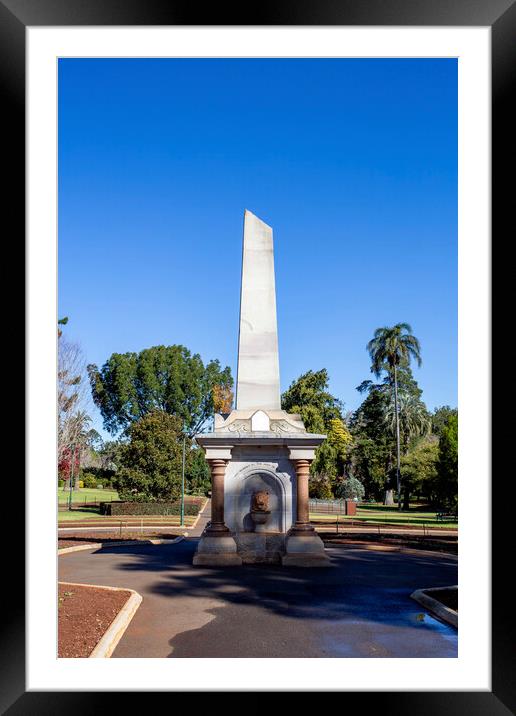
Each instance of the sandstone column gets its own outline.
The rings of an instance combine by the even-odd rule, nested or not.
[[[221,459],[208,459],[211,473],[212,494],[211,501],[211,523],[206,532],[210,537],[217,536],[226,536],[229,532],[224,520],[224,478],[227,462],[227,460]]]
[[[323,542],[309,521],[309,490],[308,485],[310,465],[314,458],[315,446],[291,446],[290,451],[290,458],[296,470],[296,521],[286,537],[286,551],[282,558],[282,564],[286,566],[309,567],[324,567],[329,566],[329,559],[325,552]]]
[[[290,532],[293,535],[310,535],[315,531],[309,520],[309,490],[308,486],[309,470],[311,461],[307,459],[297,459],[293,461],[295,466],[297,481],[296,521]]]
[[[225,523],[224,516],[224,480],[226,467],[231,454],[231,449],[226,446],[221,449],[208,450],[207,460],[210,466],[212,485],[211,522],[202,535],[193,560],[193,565],[204,566],[238,566],[242,564],[242,559],[238,554],[235,540]]]

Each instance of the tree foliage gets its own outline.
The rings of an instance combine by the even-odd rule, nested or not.
[[[379,384],[368,379],[358,386],[357,390],[366,396],[351,418],[350,425],[354,446],[351,456],[350,472],[361,480],[365,487],[367,498],[381,499],[383,492],[394,489],[396,477],[396,441],[394,396],[390,377],[387,373]],[[400,447],[403,454],[409,450],[412,443],[429,433],[431,423],[429,414],[421,398],[422,392],[414,378],[409,364],[402,361],[397,369],[398,389],[398,405],[400,425]]]
[[[230,384],[221,384],[217,383],[212,387],[213,407],[215,413],[227,414],[231,412],[234,396]]]
[[[326,368],[315,372],[311,370],[302,375],[292,383],[282,396],[281,401],[282,408],[288,412],[300,414],[307,430],[314,433],[321,433],[330,428],[331,420],[338,419],[342,420],[342,403],[330,393],[328,389],[329,378]]]
[[[401,509],[400,498],[400,461],[401,453],[400,434],[399,385],[398,372],[400,368],[410,368],[410,362],[413,358],[421,366],[421,351],[418,339],[413,335],[411,326],[407,323],[399,323],[391,327],[383,327],[376,329],[373,339],[366,345],[371,359],[371,371],[378,379],[384,371],[392,388],[394,416],[394,428],[396,444],[396,469],[398,492],[398,505]],[[392,504],[392,484],[390,480],[386,487],[385,504]]]
[[[429,435],[419,440],[402,458],[401,465],[402,482],[404,491],[404,499],[405,507],[408,508],[410,495],[414,493],[421,494],[432,500],[435,487],[435,482],[437,475],[437,466],[439,447],[439,441],[437,437],[433,435]]]
[[[126,428],[149,413],[158,410],[179,418],[184,428],[191,434],[199,430],[214,413],[214,387],[218,385],[223,392],[231,388],[233,381],[229,367],[222,369],[218,360],[212,360],[205,366],[199,354],[191,354],[188,349],[180,345],[150,347],[138,353],[112,354],[99,371],[97,365],[88,365],[88,371],[93,398],[102,415],[105,429],[114,434]]]
[[[329,379],[327,369],[322,369],[314,372],[310,370],[294,381],[282,396],[282,408],[290,413],[300,414],[307,431],[320,434],[326,434],[327,438],[317,450],[311,468],[310,493],[312,497],[332,497],[333,487],[338,477],[343,475],[352,439],[351,435],[342,415],[342,402],[330,393],[328,389]]]
[[[332,499],[333,497],[332,485],[328,474],[324,472],[314,472],[309,475],[309,494],[310,498],[319,499]]]
[[[190,494],[206,494],[211,488],[211,475],[209,467],[202,449],[198,447],[194,447],[188,452],[185,471],[186,490]]]
[[[411,357],[421,366],[421,349],[418,339],[412,333],[412,327],[407,323],[399,323],[391,327],[383,327],[376,329],[372,340],[368,343],[367,348],[372,361],[371,370],[378,378],[386,370],[389,375],[393,375],[394,366],[409,365]]]
[[[444,429],[448,422],[448,419],[452,416],[458,416],[458,410],[447,405],[435,409],[431,416],[432,422],[432,432],[436,435],[440,437]]]
[[[174,501],[180,497],[182,473],[182,423],[180,418],[159,410],[152,410],[138,420],[131,422],[125,432],[126,443],[120,447],[119,456],[121,465],[117,472],[116,479],[119,495],[122,500],[153,501]]]
[[[312,473],[323,473],[327,475],[330,480],[332,487],[338,477],[343,475],[348,458],[350,448],[352,444],[352,436],[347,426],[343,420],[338,418],[332,418],[329,422],[329,426],[325,429],[327,437],[324,443],[317,449],[312,468]]]
[[[348,477],[341,482],[336,489],[335,496],[342,499],[356,499],[361,502],[364,499],[365,489],[362,483],[356,477]]]
[[[402,453],[408,450],[411,441],[425,435],[429,434],[431,429],[431,418],[426,407],[422,401],[409,394],[404,393],[400,393],[398,400],[398,411]],[[384,418],[384,424],[395,438],[395,420],[396,420],[394,403],[391,399],[386,407]]]
[[[439,441],[439,452],[437,468],[437,492],[444,505],[450,508],[455,508],[457,503],[458,483],[458,415],[453,414],[448,417],[445,425],[442,429]]]

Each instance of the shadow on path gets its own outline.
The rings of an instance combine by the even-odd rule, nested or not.
[[[455,584],[457,580],[457,562],[453,556],[396,552],[379,552],[352,547],[337,547],[328,549],[332,566],[327,569],[299,569],[265,565],[249,565],[233,568],[192,567],[192,559],[197,540],[189,538],[168,551],[142,548],[130,549],[131,560],[118,562],[117,569],[126,572],[156,574],[148,583],[149,594],[160,597],[160,602],[179,606],[186,601],[193,613],[197,610],[206,616],[201,627],[182,618],[182,627],[169,641],[172,657],[233,657],[352,656],[455,657],[457,653],[457,633],[451,628],[422,613],[420,607],[409,596],[417,588]],[[110,553],[109,547],[97,552]]]

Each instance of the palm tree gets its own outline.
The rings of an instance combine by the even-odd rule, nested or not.
[[[403,443],[403,448],[406,452],[409,443],[414,438],[426,435],[430,432],[431,426],[431,418],[423,402],[413,395],[400,393],[398,396],[398,409],[399,427],[401,438],[400,442]],[[396,412],[394,404],[390,402],[385,409],[384,422],[391,433],[395,434],[396,430]]]
[[[400,323],[390,327],[384,327],[376,329],[373,339],[366,345],[372,361],[371,370],[378,379],[383,371],[387,371],[393,390],[394,400],[397,458],[397,467],[396,471],[397,479],[398,509],[401,510],[400,453],[400,424],[399,415],[397,370],[401,363],[409,364],[412,357],[420,367],[422,362],[420,352],[420,345],[418,339],[413,335],[411,326],[406,323]]]

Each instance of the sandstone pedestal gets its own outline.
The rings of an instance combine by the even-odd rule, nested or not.
[[[259,563],[280,564],[285,552],[285,535],[280,533],[248,532],[241,532],[235,534],[238,552],[244,564],[254,564]]]
[[[242,565],[242,559],[237,552],[237,545],[234,538],[230,535],[223,537],[211,537],[206,532],[201,538],[193,560],[193,564],[199,566],[238,566]]]
[[[286,541],[286,552],[282,557],[281,561],[283,566],[306,567],[326,567],[330,566],[329,559],[325,551],[323,542],[319,536],[315,532],[306,536],[288,535]]]

